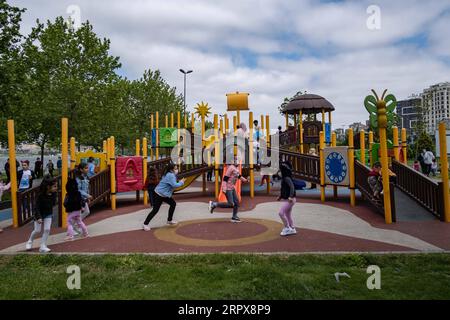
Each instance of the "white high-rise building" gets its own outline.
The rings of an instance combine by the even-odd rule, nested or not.
[[[424,119],[426,127],[427,132],[433,135],[437,129],[440,122],[450,118],[450,82],[446,82],[433,85],[429,88],[424,90],[421,96],[422,100],[422,104],[424,109]]]

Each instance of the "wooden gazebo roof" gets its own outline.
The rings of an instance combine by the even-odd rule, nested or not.
[[[295,97],[286,104],[283,109],[283,113],[286,114],[286,112],[289,114],[298,114],[301,110],[305,114],[317,114],[322,112],[323,109],[326,112],[334,111],[335,109],[333,105],[327,100],[321,96],[313,94],[302,94],[304,95],[299,95]]]

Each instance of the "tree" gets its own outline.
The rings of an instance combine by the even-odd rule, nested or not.
[[[20,31],[21,14],[26,10],[11,6],[4,0],[0,0],[0,129],[0,143],[5,145],[7,140],[6,129],[6,120],[12,117],[16,111],[20,108],[21,102],[21,88],[23,81],[23,65],[20,59],[20,43],[22,39]],[[21,135],[17,135],[18,141]]]
[[[108,108],[108,96],[105,92],[110,84],[120,79],[114,71],[121,66],[118,57],[109,56],[110,41],[106,39],[99,39],[93,31],[92,25],[88,22],[84,23],[77,31],[67,24],[62,17],[58,17],[54,22],[48,21],[46,26],[38,21],[23,45],[23,60],[27,66],[26,83],[23,112],[19,113],[21,121],[26,132],[28,142],[37,144],[41,149],[42,158],[46,144],[60,145],[60,119],[66,116],[69,120],[69,135],[75,137],[79,143],[92,142],[92,137],[96,136],[98,120],[111,112]]]

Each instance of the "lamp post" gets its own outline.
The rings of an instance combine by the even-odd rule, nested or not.
[[[186,71],[182,69],[179,70],[179,71],[184,74],[184,115],[186,115],[186,75],[193,72],[193,70],[190,70]]]

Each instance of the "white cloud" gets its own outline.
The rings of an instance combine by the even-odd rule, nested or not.
[[[301,90],[319,94],[330,100],[336,108],[333,118],[337,126],[368,119],[362,101],[372,88],[379,90],[387,88],[400,99],[440,81],[449,81],[450,66],[438,58],[450,55],[449,41],[445,41],[446,30],[450,30],[449,17],[442,14],[450,5],[447,1],[377,1],[381,9],[382,30],[371,31],[366,28],[366,9],[373,1],[357,2],[353,1],[326,3],[309,0],[286,0],[214,1],[202,0],[186,1],[140,0],[52,1],[48,0],[16,1],[12,4],[30,8],[24,16],[25,33],[38,17],[43,20],[65,14],[67,6],[77,3],[80,7],[82,19],[89,19],[100,36],[111,39],[111,54],[120,56],[124,73],[131,78],[137,78],[148,68],[161,70],[163,77],[182,94],[183,77],[178,68],[194,69],[188,77],[187,103],[191,108],[199,101],[209,102],[215,112],[223,114],[226,109],[226,93],[237,91],[250,93],[250,104],[255,114],[270,114],[273,128],[285,122],[276,109],[286,96],[290,96]],[[423,32],[430,37],[430,47],[420,48],[413,43],[397,44]],[[298,53],[298,59],[274,58],[272,53]],[[245,66],[248,52],[252,52],[256,65],[252,67]]]

